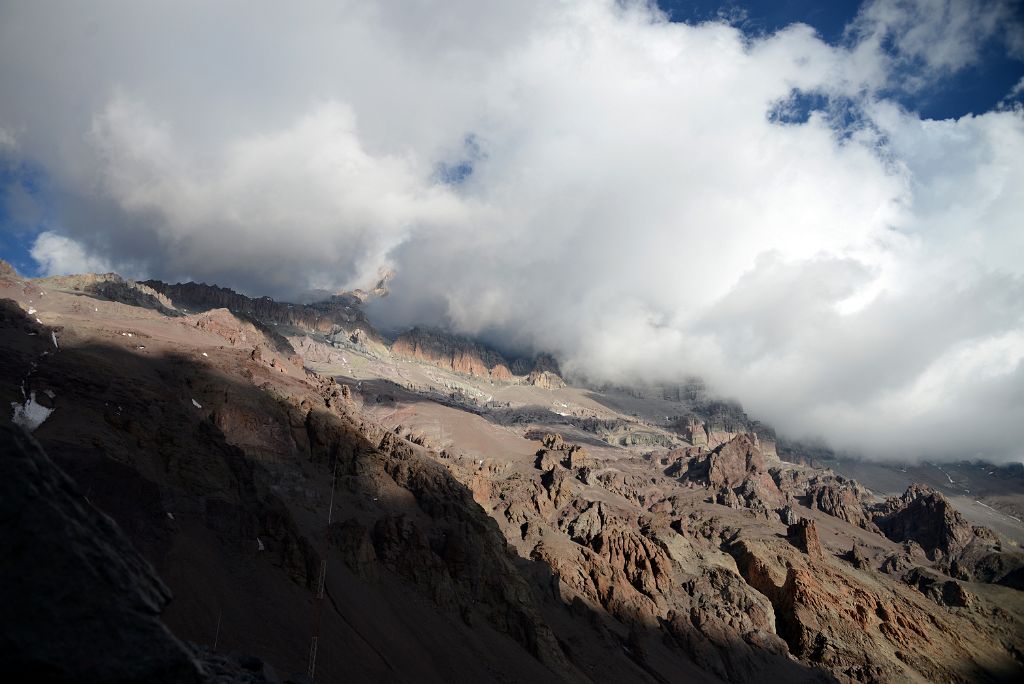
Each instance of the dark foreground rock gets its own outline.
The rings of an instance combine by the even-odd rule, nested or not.
[[[170,591],[156,575],[149,563],[137,552],[115,522],[92,506],[75,484],[46,455],[33,439],[13,426],[0,424],[0,546],[5,552],[0,570],[0,669],[6,682],[62,682],[115,684],[121,682],[256,684],[281,681],[260,659],[218,653],[180,641],[163,624],[159,617],[171,599]]]
[[[28,436],[8,425],[0,425],[0,542],[5,558],[0,568],[0,612],[0,661],[8,681],[95,682],[203,682],[200,664],[158,619],[170,599],[170,592],[110,518],[93,508],[85,497]]]

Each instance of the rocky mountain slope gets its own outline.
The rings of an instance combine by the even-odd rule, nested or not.
[[[160,307],[118,291],[23,279],[8,271],[0,277],[0,398],[18,424],[2,433],[33,453],[26,431],[77,485],[37,486],[37,500],[71,512],[59,520],[4,514],[2,532],[23,540],[27,553],[6,566],[5,592],[43,595],[50,585],[22,585],[45,546],[32,547],[38,526],[59,529],[87,509],[110,515],[125,535],[93,515],[63,547],[86,554],[99,526],[119,568],[91,601],[134,612],[181,671],[165,681],[191,681],[219,668],[228,676],[303,680],[311,671],[316,681],[896,681],[1011,681],[1024,676],[1024,556],[998,534],[966,522],[941,492],[918,486],[887,500],[832,472],[780,460],[765,433],[740,423],[685,431],[675,415],[659,425],[630,416],[629,398],[589,390],[505,384],[485,404],[422,389],[420,382],[460,383],[460,368],[423,364],[345,346],[342,358],[304,359],[276,335],[288,308],[222,310],[186,311],[177,298],[147,283]],[[21,608],[3,621],[4,663],[43,627]],[[72,599],[90,590],[88,564],[73,562],[52,567]],[[88,643],[63,636],[26,668],[60,665]],[[643,443],[608,438],[610,424],[661,438]],[[58,602],[53,609],[71,636],[86,618]],[[55,470],[46,482],[69,482]]]
[[[177,640],[158,618],[172,597],[168,589],[130,543],[115,522],[92,505],[88,498],[47,456],[28,434],[10,425],[0,424],[0,446],[4,455],[0,462],[0,535],[6,558],[0,570],[4,598],[2,627],[0,631],[0,660],[9,681],[88,682],[104,683],[145,681],[237,684],[279,681],[273,670],[257,658],[232,659]]]
[[[362,312],[361,305],[369,296],[386,296],[386,278],[369,293],[360,291],[332,295],[327,299],[307,304],[280,303],[266,297],[252,298],[218,286],[192,283],[169,284],[153,280],[137,285],[166,298],[170,307],[189,307],[196,310],[224,308],[269,326],[287,326],[313,336],[330,347],[343,348],[354,345],[377,354],[425,362],[465,375],[502,382],[524,382],[546,386],[555,386],[561,383],[556,362],[549,356],[544,355],[532,360],[520,359],[510,362],[499,353],[469,339],[434,329],[414,328],[401,334],[389,344],[373,327]]]

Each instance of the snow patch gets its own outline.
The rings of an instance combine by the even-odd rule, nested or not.
[[[48,408],[36,402],[36,394],[34,390],[24,404],[19,404],[13,401],[11,404],[13,411],[12,422],[31,432],[35,431],[49,416],[53,413],[54,409]]]
[[[27,312],[30,316],[38,312],[37,311],[35,308],[30,307]]]
[[[51,331],[51,337],[53,344],[55,348],[59,349],[57,338],[55,332]]]
[[[193,397],[192,402],[192,403],[196,408],[200,409],[202,408],[201,404],[199,404]]]

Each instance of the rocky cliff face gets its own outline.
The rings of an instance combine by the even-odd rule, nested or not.
[[[400,335],[392,345],[392,353],[398,356],[425,362],[462,374],[508,382],[512,379],[512,374],[504,358],[495,352],[473,342],[435,330],[420,328],[415,328]]]
[[[716,493],[716,503],[735,506],[741,506],[763,510],[778,508],[785,502],[785,497],[770,475],[765,457],[757,444],[756,436],[740,435],[710,451],[684,451],[686,470],[681,472],[684,479],[703,484]]]
[[[677,423],[676,428],[685,439],[695,446],[704,446],[713,449],[741,435],[749,435],[755,438],[762,453],[769,459],[777,459],[775,432],[768,427],[755,421],[751,421],[738,405],[726,402],[704,401],[690,403],[694,412],[680,418]]]
[[[973,579],[1019,588],[1024,587],[1024,553],[1017,550],[1004,549],[997,536],[989,529],[978,526],[971,526],[941,493],[925,485],[913,485],[901,496],[888,499],[883,504],[869,508],[868,512],[882,533],[891,539],[912,544],[919,548],[945,572],[954,577],[967,580]]]
[[[88,274],[50,277],[37,281],[45,286],[72,291],[81,292],[138,307],[152,309],[169,316],[180,315],[171,301],[160,292],[145,284],[123,278],[114,272],[105,274]]]
[[[952,559],[967,547],[973,535],[972,528],[942,494],[928,487],[914,484],[901,497],[890,499],[873,514],[874,521],[887,537],[896,541],[913,541],[920,545],[932,560]]]
[[[360,291],[333,295],[323,300],[307,304],[279,303],[267,297],[251,298],[228,289],[212,285],[189,283],[168,284],[158,281],[147,281],[136,286],[159,297],[165,308],[178,312],[224,309],[264,325],[286,326],[326,336],[329,342],[338,342],[343,346],[353,344],[380,354],[389,352],[397,357],[428,363],[461,374],[503,382],[519,381],[546,388],[564,387],[554,358],[542,354],[532,361],[518,360],[511,364],[497,352],[465,338],[433,329],[415,328],[402,334],[389,346],[365,317],[361,306],[368,294]],[[386,296],[386,277],[373,292],[374,296]],[[118,292],[100,292],[96,294],[107,295],[118,301],[126,301]]]
[[[251,298],[226,288],[194,282],[171,284],[152,280],[141,283],[171,300],[179,310],[196,312],[211,309],[226,309],[236,314],[255,319],[263,323],[290,326],[307,331],[328,334],[343,329],[351,334],[360,329],[364,335],[376,336],[376,332],[366,319],[360,307],[361,300],[353,295],[335,295],[324,301],[308,304],[294,304],[278,302],[268,297]]]
[[[854,481],[830,475],[815,475],[808,482],[804,494],[808,506],[850,523],[877,532],[877,526],[868,518],[865,509],[871,500],[870,493]]]
[[[402,334],[391,344],[391,353],[397,357],[428,363],[460,374],[503,382],[521,382],[549,389],[564,387],[564,382],[558,374],[558,366],[552,357],[542,354],[532,361],[520,359],[510,363],[501,354],[469,339],[438,330],[416,327]]]

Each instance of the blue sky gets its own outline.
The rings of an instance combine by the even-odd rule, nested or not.
[[[658,0],[658,4],[673,20],[691,23],[713,19],[720,16],[731,17],[746,32],[752,34],[771,33],[798,21],[810,25],[830,44],[840,44],[843,40],[844,29],[856,15],[862,3],[858,0],[830,0],[826,2],[801,0],[770,0],[720,3],[714,0]],[[891,95],[904,106],[919,113],[925,118],[938,119],[957,118],[967,114],[979,114],[993,109],[1024,76],[1024,61],[1009,57],[1004,47],[997,41],[990,41],[983,47],[980,61],[930,87],[914,93],[896,92]]]
[[[32,168],[27,162],[0,159],[0,186],[3,190],[3,200],[0,204],[0,257],[13,265],[21,273],[32,276],[40,275],[38,265],[28,252],[36,236],[49,225],[48,215],[52,209],[53,201],[45,190],[46,176],[42,170]]]
[[[795,22],[801,22],[813,26],[825,40],[834,43],[840,40],[845,26],[854,18],[860,5],[859,0],[832,0],[828,2],[809,2],[805,0],[765,0],[753,2],[716,2],[712,0],[659,0],[658,5],[675,21],[692,23],[714,19],[720,16],[737,19],[746,32],[772,32]]]

